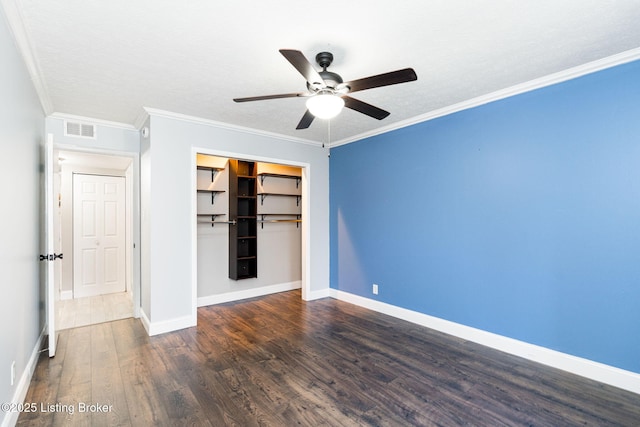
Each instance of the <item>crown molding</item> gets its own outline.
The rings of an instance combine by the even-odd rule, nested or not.
[[[136,118],[133,125],[136,129],[141,130],[145,123],[148,119],[150,117],[149,114],[145,108],[142,108],[141,112],[140,113]]]
[[[1,0],[1,4],[4,9],[7,23],[13,36],[18,49],[30,76],[35,90],[42,106],[45,116],[50,115],[53,111],[53,104],[38,61],[34,53],[27,30],[25,26],[20,7],[16,0]]]
[[[144,109],[148,115],[152,117],[154,116],[168,118],[186,122],[204,125],[258,136],[276,139],[282,141],[286,141],[318,146],[322,146],[322,143],[315,141],[299,138],[291,137],[286,135],[235,125],[198,117],[148,107],[144,107]]]
[[[431,120],[465,110],[517,95],[560,83],[640,59],[640,47],[624,52],[549,75],[471,99],[445,107],[405,120],[401,121],[344,139],[332,143],[331,148],[346,144]]]
[[[138,131],[139,129],[132,125],[124,123],[110,121],[88,117],[75,115],[64,113],[59,112],[55,112],[47,116],[49,118],[64,120],[68,120],[108,127],[109,127],[127,130]]]

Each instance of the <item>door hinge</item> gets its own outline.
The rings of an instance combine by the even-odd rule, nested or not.
[[[57,259],[63,259],[63,254],[61,253],[59,254],[51,254],[39,255],[39,260],[42,261],[53,261]]]

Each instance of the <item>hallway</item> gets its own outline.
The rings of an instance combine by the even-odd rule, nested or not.
[[[122,292],[89,297],[56,301],[56,331],[80,327],[127,318],[133,316],[133,306],[130,292]]]

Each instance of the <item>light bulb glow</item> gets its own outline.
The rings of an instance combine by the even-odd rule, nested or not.
[[[321,93],[309,98],[306,102],[307,109],[316,117],[322,119],[331,119],[339,114],[344,106],[344,100],[340,97],[333,94]]]

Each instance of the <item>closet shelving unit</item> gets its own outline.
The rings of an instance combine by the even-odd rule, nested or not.
[[[234,280],[253,278],[257,277],[257,186],[256,163],[242,160],[229,160],[229,218],[231,223],[229,229],[229,277]]]

